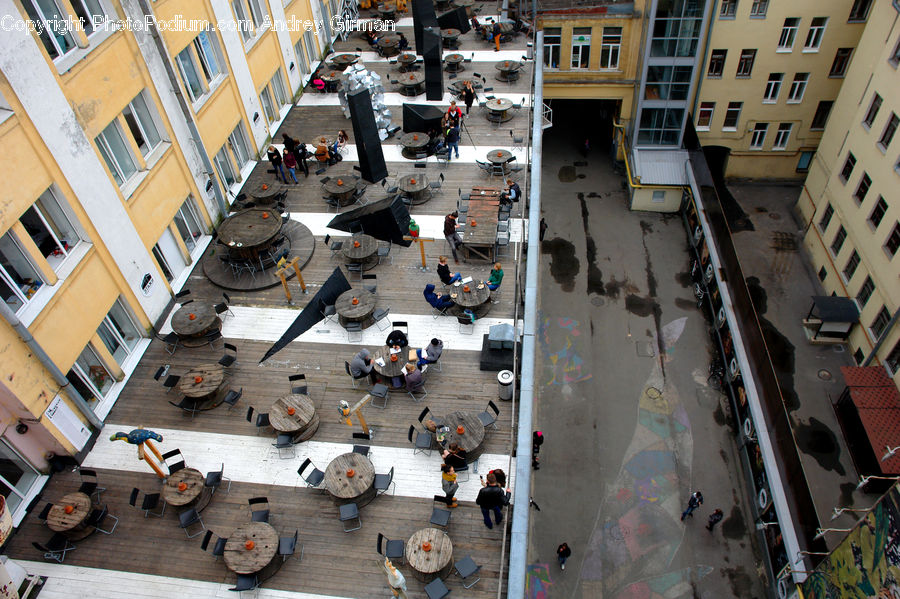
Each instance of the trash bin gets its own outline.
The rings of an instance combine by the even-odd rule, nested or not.
[[[513,390],[512,385],[514,377],[513,372],[509,370],[503,370],[498,373],[497,379],[499,387],[498,394],[499,399],[505,401],[511,401]]]

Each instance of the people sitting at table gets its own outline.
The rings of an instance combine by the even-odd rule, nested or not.
[[[441,281],[445,285],[450,285],[457,281],[461,280],[461,273],[458,272],[451,275],[446,256],[441,255],[439,258],[439,263],[437,267],[437,273]]]
[[[370,46],[376,46],[378,41],[378,35],[374,29],[368,29],[364,34],[364,38]]]
[[[470,20],[471,27],[476,33],[478,37],[484,38],[485,36],[483,29],[476,16],[472,16]]]
[[[326,86],[324,81],[319,77],[318,72],[311,77],[313,86],[318,92],[326,93]]]
[[[388,336],[384,345],[394,349],[401,349],[408,346],[408,339],[406,334],[399,330],[393,330]]]
[[[408,40],[405,36],[403,32],[399,32],[399,36],[398,47],[401,52],[409,49],[410,45]]]
[[[428,284],[423,291],[423,294],[427,302],[436,309],[442,311],[454,305],[453,301],[448,295],[438,294],[434,292],[435,286],[434,284]]]
[[[499,262],[494,265],[487,283],[488,288],[493,291],[499,288],[503,278],[504,274],[500,263]]]
[[[275,145],[269,145],[267,152],[267,157],[274,169],[276,179],[287,183],[287,182],[283,168],[283,163],[282,156],[274,146]]]
[[[415,364],[411,363],[407,363],[404,368],[405,384],[407,391],[414,392],[420,389],[424,386],[424,376],[422,371],[418,370]]]
[[[518,184],[511,179],[506,179],[507,187],[505,192],[501,193],[500,198],[500,203],[507,203],[518,202],[521,197],[521,190]]]
[[[354,379],[362,378],[368,375],[373,383],[377,382],[376,375],[374,371],[374,364],[371,359],[369,350],[364,348],[358,352],[350,362],[350,372]]]
[[[444,463],[449,465],[457,469],[465,469],[467,466],[467,453],[464,449],[460,448],[456,441],[452,441],[449,445],[447,449],[442,452],[442,456]]]
[[[417,365],[421,370],[425,365],[435,363],[441,358],[443,347],[443,342],[437,338],[433,338],[429,344],[423,349],[416,349],[417,361]]]

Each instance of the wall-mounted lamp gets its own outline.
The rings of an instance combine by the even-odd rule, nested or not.
[[[213,183],[211,179],[210,178],[207,182],[205,189],[208,193],[213,187]]]
[[[826,533],[831,532],[850,532],[854,529],[844,529],[822,528],[818,528],[817,533],[813,539],[820,539],[824,537]]]
[[[886,453],[882,456],[881,461],[885,461],[895,455],[897,451],[900,451],[900,446],[891,448],[890,446],[886,446]]]
[[[833,509],[831,520],[832,521],[836,519],[845,512],[862,513],[868,513],[872,508],[861,509],[847,508],[837,508],[837,507]]]
[[[255,112],[253,115],[252,119],[255,124],[259,119],[260,116],[258,112]]]
[[[292,61],[289,65],[289,70],[292,71],[295,69],[295,63],[293,62]]]
[[[20,420],[17,424],[15,428],[15,430],[18,434],[23,435],[27,433],[29,429],[28,427],[24,422]]]
[[[861,476],[858,484],[855,490],[860,490],[864,488],[869,481],[873,479],[884,480],[890,480],[895,481],[900,480],[900,478],[896,477],[890,477],[876,476]]]

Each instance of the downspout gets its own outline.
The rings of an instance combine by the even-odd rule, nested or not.
[[[633,179],[630,168],[628,148],[626,140],[626,136],[624,126],[621,125],[614,120],[613,123],[614,128],[618,130],[621,136],[621,143],[622,145],[628,185],[633,188],[648,188],[648,187],[656,189],[663,188],[667,188],[680,189],[684,190],[686,186],[678,185],[645,185],[637,182]]]
[[[148,20],[148,29],[153,39],[165,68],[172,90],[178,102],[191,135],[191,140],[195,145],[202,159],[207,176],[213,184],[214,195],[222,215],[228,215],[228,206],[215,175],[215,170],[206,150],[175,73],[167,50],[156,26],[155,17]],[[146,17],[154,15],[148,4],[148,0],[137,0],[141,10]]]
[[[510,552],[507,599],[523,599],[525,595],[525,584],[528,546],[531,488],[531,462],[535,377],[538,285],[540,258],[541,182],[543,116],[542,63],[539,57],[543,56],[543,31],[537,31],[535,38],[535,69],[533,97],[530,195],[528,224],[525,290],[525,305],[523,317],[522,362],[516,452],[516,478],[513,503],[516,508],[513,512],[510,536]]]
[[[872,350],[861,364],[862,368],[868,366],[877,353],[880,348],[889,335],[889,334],[900,318],[900,309],[898,309],[893,316],[876,342]]]
[[[96,430],[100,430],[103,424],[74,386],[70,382],[33,337],[28,329],[5,302],[0,302],[0,313],[3,317],[17,333],[42,364],[51,374],[55,382],[61,386],[79,411]]]

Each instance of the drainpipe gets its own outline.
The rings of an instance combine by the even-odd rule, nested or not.
[[[228,211],[228,206],[221,189],[215,176],[215,170],[206,150],[199,132],[172,66],[167,50],[157,28],[155,18],[148,20],[148,29],[153,39],[167,74],[172,91],[176,98],[190,132],[191,140],[195,145],[202,159],[206,173],[213,185],[214,195],[222,215],[226,215]],[[141,11],[146,17],[154,14],[148,4],[148,0],[138,0]],[[200,191],[206,192],[205,188]]]
[[[900,318],[900,308],[894,314],[882,333],[871,351],[860,366],[864,367],[868,366],[873,359],[895,325]]]
[[[0,302],[0,313],[3,317],[17,333],[42,364],[51,374],[55,382],[64,389],[79,411],[97,431],[102,427],[102,422],[92,410],[85,400],[46,353],[40,345],[33,337],[28,329],[5,302]]]

